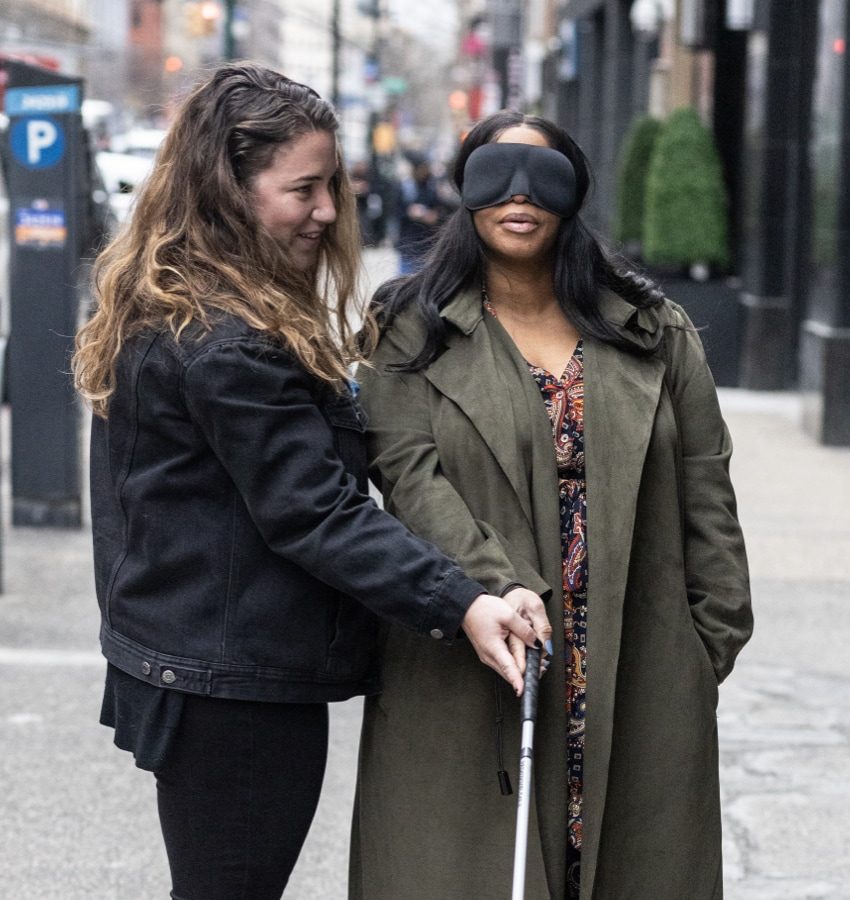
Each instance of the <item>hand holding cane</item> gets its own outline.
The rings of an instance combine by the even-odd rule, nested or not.
[[[517,808],[517,818],[512,900],[524,900],[529,816],[532,780],[534,726],[536,721],[539,686],[540,649],[526,648],[526,665],[521,706],[522,731]]]

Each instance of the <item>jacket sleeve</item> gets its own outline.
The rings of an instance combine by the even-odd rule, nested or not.
[[[715,387],[698,334],[683,311],[677,307],[683,327],[668,327],[665,338],[669,345],[672,389],[680,433],[683,482],[681,486],[684,514],[684,540],[686,581],[690,610],[697,630],[706,648],[720,682],[730,673],[737,655],[751,635],[753,624],[746,553],[729,471],[732,446],[730,435],[722,417]]]
[[[511,585],[521,585],[543,596],[551,592],[549,586],[532,566],[512,551],[508,542],[492,525],[474,517],[459,492],[443,473],[432,429],[430,394],[433,389],[422,373],[402,374],[384,371],[387,364],[409,358],[410,354],[395,342],[391,330],[382,337],[372,368],[360,370],[361,396],[368,418],[368,448],[372,478],[382,491],[386,508],[419,535],[434,543],[458,561],[465,571],[494,593],[501,594]]]
[[[272,550],[338,590],[357,599],[378,614],[423,634],[436,629],[448,638],[454,637],[470,604],[484,589],[430,544],[412,535],[395,519],[380,509],[371,498],[360,492],[335,450],[332,430],[311,393],[315,383],[288,353],[251,340],[238,339],[212,343],[191,358],[184,369],[183,392],[189,413],[236,486],[259,532]]]

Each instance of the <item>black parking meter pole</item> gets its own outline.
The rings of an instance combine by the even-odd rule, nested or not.
[[[82,146],[82,81],[17,62],[5,62],[7,74],[5,105],[9,123],[4,150],[10,211],[10,285],[9,394],[11,405],[11,484],[13,525],[73,527],[81,525],[80,412],[68,371],[78,317],[78,280],[84,193],[86,189],[80,157]]]

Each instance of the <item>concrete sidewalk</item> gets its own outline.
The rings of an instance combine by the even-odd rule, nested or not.
[[[719,714],[728,899],[743,900],[850,900],[850,497],[850,450],[821,448],[801,433],[798,396],[722,391],[722,401],[736,447],[733,469],[750,556],[756,613],[756,634],[721,693]],[[28,900],[144,900],[168,895],[167,865],[160,844],[151,776],[134,769],[130,757],[112,747],[110,732],[96,724],[104,666],[97,649],[97,622],[88,533],[4,528],[5,594],[0,595],[0,743],[0,811],[5,831],[0,850],[0,895]],[[353,790],[360,703],[333,706],[331,755],[322,803],[286,897],[295,900],[333,900],[345,897],[348,827]]]
[[[843,900],[850,897],[850,470],[850,450],[820,447],[801,432],[799,397],[794,394],[768,395],[724,390],[721,398],[736,448],[733,471],[750,560],[756,621],[754,636],[728,683],[722,687],[719,715],[728,898],[735,900]]]

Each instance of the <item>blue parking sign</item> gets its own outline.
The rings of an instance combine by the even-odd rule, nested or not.
[[[51,167],[59,163],[63,156],[65,147],[65,139],[63,129],[59,122],[54,118],[46,116],[20,118],[14,121],[10,130],[10,141],[12,153],[19,163],[30,169],[43,169]]]

